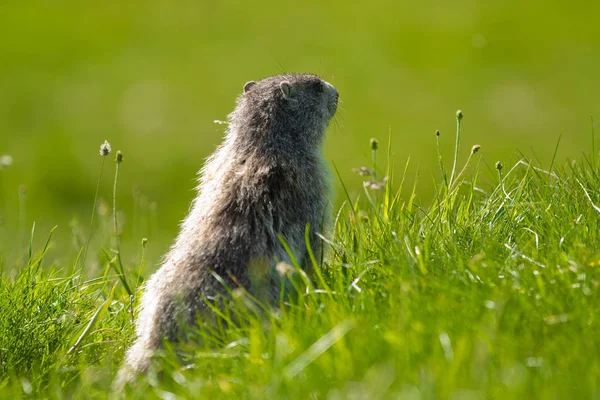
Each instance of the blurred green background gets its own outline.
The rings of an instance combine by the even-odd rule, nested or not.
[[[472,144],[481,143],[484,159],[491,167],[496,160],[508,161],[519,151],[549,164],[559,135],[563,134],[558,161],[591,149],[592,114],[600,120],[600,1],[381,1],[357,2],[335,1],[270,2],[212,1],[23,1],[3,0],[0,4],[0,153],[13,156],[13,165],[2,172],[1,190],[4,213],[4,247],[7,254],[18,257],[32,222],[44,233],[56,223],[58,237],[67,243],[78,222],[84,232],[87,228],[101,162],[97,148],[106,139],[125,156],[118,187],[124,239],[129,249],[138,248],[141,237],[149,237],[149,261],[153,264],[172,240],[194,194],[193,189],[196,172],[221,139],[224,127],[212,121],[225,120],[245,82],[284,72],[314,72],[338,87],[342,104],[327,137],[326,157],[338,167],[345,182],[355,192],[361,190],[360,179],[350,168],[370,163],[369,137],[378,137],[384,148],[390,127],[398,172],[408,157],[420,168],[420,194],[425,203],[433,188],[431,174],[437,172],[434,130],[441,129],[444,156],[449,165],[453,147],[456,109],[462,109],[465,115],[461,159],[465,158]],[[105,168],[99,195],[110,202],[114,170],[113,153]],[[27,191],[19,207],[19,187]]]

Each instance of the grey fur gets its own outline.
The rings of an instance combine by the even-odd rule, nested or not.
[[[274,271],[276,260],[291,262],[278,237],[283,236],[299,263],[306,260],[305,229],[310,224],[311,245],[316,254],[320,254],[320,243],[316,235],[328,213],[329,184],[327,170],[320,150],[326,128],[337,107],[338,93],[333,86],[314,75],[288,74],[247,83],[234,111],[229,116],[229,125],[223,142],[209,158],[201,171],[197,195],[174,244],[165,257],[163,265],[147,282],[137,322],[137,339],[130,349],[115,382],[117,390],[149,368],[153,354],[163,339],[176,340],[180,334],[181,322],[193,325],[198,315],[207,315],[203,297],[212,298],[224,293],[224,286],[213,276],[212,271],[222,278],[230,288],[243,287],[250,292],[264,298],[264,293],[278,293],[279,289],[270,274]]]

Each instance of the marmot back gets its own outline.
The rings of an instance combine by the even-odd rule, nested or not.
[[[235,108],[228,118],[229,125],[223,142],[209,158],[201,171],[197,196],[174,244],[165,257],[163,265],[147,282],[137,322],[137,339],[127,353],[125,362],[115,383],[117,388],[148,369],[152,356],[163,339],[174,340],[179,336],[181,322],[195,324],[198,313],[203,314],[207,308],[203,298],[210,299],[225,293],[224,285],[214,275],[218,276],[232,289],[241,286],[253,294],[263,298],[270,293],[274,296],[280,292],[275,270],[276,260],[291,262],[278,237],[283,237],[300,263],[306,262],[305,229],[310,224],[310,244],[317,255],[322,250],[316,234],[328,217],[328,202],[329,188],[328,175],[321,151],[325,130],[337,108],[338,94],[333,86],[314,75],[288,74],[246,83]]]

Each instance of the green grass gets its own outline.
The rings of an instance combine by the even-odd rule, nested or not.
[[[415,186],[403,184],[419,172],[407,162],[402,176],[394,176],[393,142],[387,150],[372,144],[372,164],[380,168],[367,181],[359,199],[346,196],[353,188],[345,188],[338,196],[345,200],[335,215],[333,231],[325,237],[330,251],[323,264],[318,263],[310,279],[299,277],[306,289],[284,306],[274,309],[260,305],[243,293],[236,298],[236,307],[215,325],[201,326],[195,332],[203,344],[162,351],[158,363],[163,372],[142,379],[132,398],[233,398],[364,399],[591,398],[600,394],[600,299],[597,292],[600,281],[600,165],[595,153],[570,162],[547,165],[523,157],[492,167],[480,157],[485,149],[473,148],[464,167],[441,159],[433,199],[418,199]],[[121,264],[116,220],[110,215],[99,215],[96,241],[92,241],[87,263],[97,268],[85,271],[78,267],[81,250],[54,263],[44,258],[44,245],[22,250],[23,260],[3,266],[0,294],[0,398],[14,398],[27,394],[52,398],[107,397],[111,380],[133,335],[128,284],[137,295],[142,278],[150,273],[142,261]]]

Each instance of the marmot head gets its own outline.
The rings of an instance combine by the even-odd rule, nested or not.
[[[252,139],[273,142],[289,142],[304,143],[313,146],[321,142],[326,127],[336,111],[338,102],[338,92],[332,85],[315,75],[301,74],[288,74],[266,78],[260,81],[250,81],[245,84],[243,93],[238,99],[237,107],[230,117],[232,124],[237,125],[233,128],[238,134],[247,135]]]

